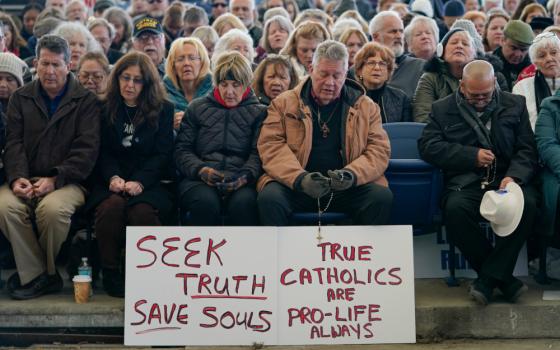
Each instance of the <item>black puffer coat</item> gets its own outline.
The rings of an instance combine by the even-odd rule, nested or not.
[[[176,138],[175,153],[175,161],[176,167],[182,180],[179,186],[180,196],[194,185],[200,181],[199,172],[201,168],[208,166],[221,171],[227,176],[244,172],[248,175],[248,179],[252,184],[262,174],[261,162],[257,153],[256,144],[261,124],[266,115],[266,107],[259,102],[253,91],[235,107],[229,109],[218,102],[211,91],[205,96],[193,100],[188,106],[182,121],[180,130]]]

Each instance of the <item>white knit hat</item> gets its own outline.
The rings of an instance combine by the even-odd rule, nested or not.
[[[434,13],[433,12],[433,8],[430,0],[415,0],[411,5],[411,11],[414,12],[423,14],[429,18],[433,18]]]
[[[13,54],[11,53],[0,53],[0,72],[9,73],[15,77],[20,87],[24,85],[23,80],[23,72],[26,66],[25,62]]]

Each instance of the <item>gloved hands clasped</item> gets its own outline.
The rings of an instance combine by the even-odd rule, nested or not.
[[[314,172],[306,174],[301,181],[301,188],[304,193],[313,198],[319,198],[327,194],[332,191],[336,192],[339,191],[343,191],[353,186],[354,182],[354,176],[351,171],[343,169],[337,170],[328,170],[328,178],[319,172]]]

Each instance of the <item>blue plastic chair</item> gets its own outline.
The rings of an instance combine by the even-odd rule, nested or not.
[[[418,150],[417,141],[420,137],[424,128],[425,124],[421,123],[405,122],[401,123],[388,123],[383,126],[389,137],[391,145],[391,158],[385,174],[394,197],[390,223],[394,225],[414,225],[415,234],[424,232],[435,224],[441,224],[441,212],[439,206],[442,184],[441,171],[421,159]]]
[[[387,123],[382,125],[387,133],[391,144],[391,158],[385,174],[390,188],[393,193],[393,205],[389,223],[395,225],[412,225],[414,234],[419,234],[433,232],[434,229],[441,233],[442,225],[442,216],[440,206],[440,202],[443,185],[441,171],[424,161],[420,159],[417,142],[421,136],[426,123],[403,122],[401,123]],[[458,285],[455,276],[455,259],[449,259],[449,271],[450,275],[447,281],[448,286]],[[454,256],[454,246],[450,244],[450,255]]]

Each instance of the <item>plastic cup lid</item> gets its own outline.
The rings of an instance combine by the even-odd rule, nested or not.
[[[75,275],[72,280],[74,282],[91,282],[92,280],[90,276],[88,275]]]

